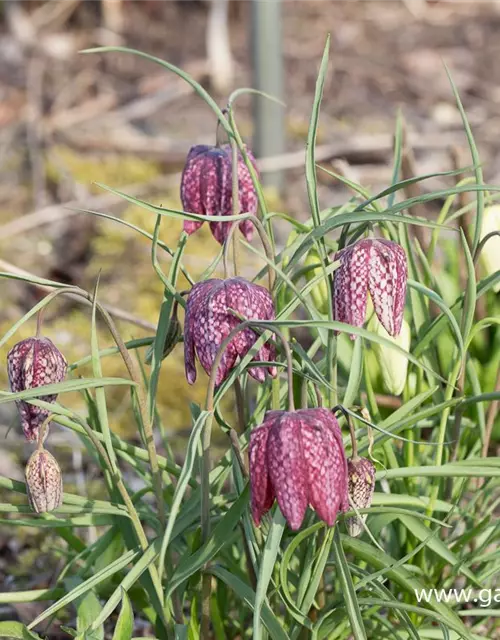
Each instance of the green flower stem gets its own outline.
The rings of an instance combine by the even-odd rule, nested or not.
[[[500,236],[500,231],[494,231],[489,233],[480,241],[474,254],[473,260],[475,265],[476,265],[479,259],[481,253],[485,245],[491,238],[496,236]]]
[[[248,220],[252,222],[258,233],[267,258],[270,264],[267,266],[268,272],[268,283],[269,291],[271,295],[274,287],[275,278],[274,265],[274,256],[271,242],[263,224],[255,215],[248,213],[242,213],[240,216],[241,220]],[[226,278],[228,273],[227,264],[227,247],[229,247],[232,238],[237,228],[238,223],[234,223],[229,232],[225,245],[223,256],[224,272]]]
[[[241,153],[249,172],[257,194],[261,216],[265,219],[267,228],[267,233],[273,248],[273,256],[275,252],[274,249],[274,236],[271,218],[267,218],[267,208],[259,181],[258,174],[248,156],[245,146],[237,128],[232,107],[228,108],[228,115],[229,125],[232,131],[233,136]]]
[[[232,157],[232,215],[240,215],[239,183],[238,174],[238,149],[237,144],[234,138],[231,138],[230,142]],[[238,276],[238,251],[237,232],[239,223],[233,222],[231,230],[233,233],[232,247],[233,255],[234,275]]]
[[[442,412],[439,426],[435,460],[435,465],[440,467],[443,463],[444,449],[444,444],[446,433],[447,422],[452,408],[448,407]],[[458,378],[459,378],[462,365],[461,359],[457,358],[454,366],[449,376],[445,392],[445,402],[451,400],[454,393]],[[427,517],[433,514],[435,503],[438,497],[439,489],[439,478],[433,486],[426,512]]]
[[[214,408],[214,399],[217,374],[222,357],[231,340],[240,332],[248,327],[262,327],[268,331],[269,326],[265,326],[254,320],[245,320],[235,327],[220,345],[213,363],[206,394],[205,410],[210,414],[206,421],[203,434],[202,449],[201,513],[202,542],[206,542],[210,534],[210,485],[209,481],[210,467],[210,447]],[[211,586],[212,580],[211,574],[205,572],[202,583],[202,614],[200,638],[209,640]],[[288,389],[288,411],[294,411],[293,384],[293,363],[290,347],[279,329],[272,327],[271,329],[277,336],[281,340],[287,361]]]
[[[352,451],[351,456],[352,460],[359,460],[357,441],[354,427],[352,419],[350,415],[342,405],[338,405],[334,407],[331,410],[334,415],[337,411],[341,411],[345,418],[348,426],[351,440]]]
[[[83,420],[75,416],[75,418],[82,427],[102,459],[110,474],[113,479],[126,507],[129,514],[140,545],[143,550],[147,549],[149,545],[148,541],[136,510],[121,477],[120,473],[115,471],[107,453],[104,447],[95,434],[92,428]]]

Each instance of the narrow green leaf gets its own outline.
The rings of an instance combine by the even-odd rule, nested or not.
[[[460,114],[469,145],[473,162],[476,181],[478,187],[483,186],[483,173],[479,155],[472,131],[465,112],[459,93],[448,68],[445,63],[445,68]],[[474,235],[471,249],[471,253],[474,254],[480,241],[481,237],[482,224],[484,208],[484,191],[478,188],[477,193],[477,208]]]
[[[4,621],[0,623],[0,638],[5,638],[8,640],[41,640],[37,634],[28,630],[28,628],[23,624],[19,622]]]
[[[134,623],[133,612],[129,597],[126,591],[122,590],[122,606],[115,628],[112,640],[131,640],[133,631]]]
[[[285,528],[286,522],[279,508],[276,508],[269,531],[264,549],[260,559],[259,572],[254,604],[253,621],[253,640],[260,640],[261,636],[261,611],[266,599],[267,590],[274,570],[277,557],[279,552],[281,539]]]
[[[30,623],[29,628],[35,627],[41,622],[86,593],[105,580],[106,580],[125,568],[130,563],[134,561],[140,554],[140,550],[136,549],[127,552],[118,559],[89,578],[65,595],[39,615]],[[98,628],[102,623],[101,620],[94,628]]]
[[[336,526],[333,544],[333,551],[337,572],[337,576],[339,580],[347,613],[349,618],[352,633],[355,640],[367,640],[367,637],[356,593],[354,587],[351,574],[348,566],[342,546],[338,529]]]
[[[208,572],[215,576],[227,584],[241,600],[247,604],[253,610],[255,599],[255,593],[250,587],[234,574],[219,566],[215,567],[208,567]],[[267,604],[268,603],[264,603],[262,609],[261,617],[264,625],[267,629],[272,639],[273,640],[290,640],[285,630],[282,626],[279,620]]]
[[[192,474],[195,461],[198,457],[198,449],[203,429],[206,421],[210,413],[206,411],[202,411],[198,417],[191,431],[184,462],[175,491],[166,528],[162,539],[159,557],[159,574],[161,579],[165,562],[166,552],[168,547],[175,522],[180,511],[182,501]]]
[[[101,53],[116,52],[129,54],[149,60],[176,74],[188,83],[194,90],[206,103],[212,110],[217,117],[221,126],[224,128],[228,135],[232,136],[232,132],[223,113],[216,103],[206,90],[188,74],[174,65],[149,54],[129,48],[120,46],[108,46],[106,47],[99,47],[82,50],[80,53],[88,54],[93,53]]]
[[[82,378],[56,383],[45,385],[15,393],[0,391],[0,404],[5,404],[17,400],[29,400],[47,395],[58,395],[64,393],[107,386],[136,386],[133,381],[121,378],[104,377],[99,379],[89,378]]]
[[[85,638],[89,637],[87,631],[93,622],[100,613],[102,609],[98,598],[94,590],[91,589],[76,598],[73,603],[75,607],[77,616],[77,633]],[[82,584],[83,580],[78,576],[69,576],[63,582],[69,591]],[[97,629],[95,629],[92,635],[93,640],[104,640],[104,629],[101,624]]]

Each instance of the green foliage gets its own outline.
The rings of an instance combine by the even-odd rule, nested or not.
[[[50,621],[64,624],[70,635],[84,639],[128,640],[136,635],[135,623],[150,624],[150,637],[163,638],[381,639],[386,638],[494,638],[499,601],[471,610],[455,599],[417,601],[417,590],[467,588],[495,590],[500,563],[496,514],[500,500],[500,457],[490,456],[500,425],[492,404],[500,399],[496,382],[500,357],[499,303],[494,292],[500,273],[475,274],[483,208],[499,188],[483,184],[477,148],[456,91],[474,166],[466,180],[453,184],[455,172],[439,174],[450,187],[405,200],[403,187],[433,176],[399,180],[402,148],[402,118],[396,124],[393,182],[378,195],[342,178],[356,194],[341,207],[320,209],[314,152],[329,46],[322,59],[307,139],[306,174],[311,216],[298,222],[291,215],[268,213],[262,189],[258,186],[264,228],[271,231],[277,217],[290,228],[282,248],[272,243],[272,257],[235,236],[245,253],[244,270],[266,285],[269,269],[275,274],[276,323],[262,323],[263,335],[215,392],[204,402],[207,380],[202,375],[194,390],[184,380],[182,348],[164,349],[175,307],[185,304],[180,293],[207,273],[219,273],[222,254],[205,226],[189,239],[181,230],[183,218],[197,219],[181,210],[171,193],[147,203],[126,194],[125,166],[137,180],[154,175],[157,168],[126,158],[120,170],[96,173],[77,158],[64,160],[71,171],[114,184],[106,189],[123,197],[127,205],[120,219],[94,211],[99,231],[92,243],[93,257],[86,275],[93,293],[74,288],[72,292],[92,303],[52,322],[51,333],[72,336],[65,352],[71,363],[69,379],[59,384],[15,393],[0,390],[0,405],[22,399],[53,411],[55,421],[80,438],[92,467],[99,468],[99,491],[81,495],[81,486],[67,486],[62,506],[53,513],[34,515],[27,504],[24,483],[0,476],[0,488],[7,497],[0,507],[0,523],[18,535],[27,528],[49,538],[61,560],[50,588],[0,593],[1,604],[44,602],[44,609],[26,626],[16,622],[0,622],[0,638],[37,639]],[[244,373],[256,349],[276,326],[283,330],[293,352],[293,391],[302,404],[330,406],[341,402],[354,420],[359,452],[377,463],[377,487],[362,539],[345,536],[344,519],[354,513],[341,514],[330,530],[310,510],[300,532],[290,532],[277,506],[257,529],[251,520],[244,457],[251,429],[260,424],[267,408],[285,408],[288,392],[282,347],[277,340],[280,379],[257,386]],[[408,255],[411,279],[405,315],[412,332],[409,352],[369,329],[349,327],[332,319],[331,304],[316,304],[331,295],[331,277],[338,265],[328,256],[370,231],[402,243]],[[398,351],[409,359],[407,382],[400,397],[386,395],[373,344]],[[187,80],[231,137],[241,146],[233,115],[227,119],[202,87],[176,67],[148,55],[118,47],[98,50],[140,55]],[[117,305],[112,279],[120,278],[122,307],[157,325],[157,331],[138,335],[136,327],[116,326],[99,305]],[[63,283],[43,281],[55,290],[24,315],[3,328],[2,349],[31,334],[32,318],[56,298]],[[477,198],[472,247],[453,222],[462,218],[455,196],[466,190]],[[436,222],[407,214],[412,205],[435,200],[444,203]],[[430,248],[426,256],[410,231],[416,224],[428,232]],[[183,447],[177,447],[171,432],[189,423],[191,434]],[[0,275],[3,279],[37,282],[37,277]],[[50,391],[60,395],[54,405],[39,398]],[[240,412],[232,411],[235,381]],[[139,266],[131,278],[130,260]]]

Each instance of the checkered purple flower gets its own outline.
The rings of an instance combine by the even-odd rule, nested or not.
[[[7,356],[9,382],[13,393],[63,381],[66,375],[67,363],[64,357],[49,338],[42,337],[32,337],[17,343],[9,352]],[[40,428],[45,419],[49,416],[49,411],[22,401],[16,401],[21,419],[21,425],[27,440],[37,440]],[[39,399],[48,402],[55,402],[57,394],[41,396]]]
[[[275,316],[273,301],[267,289],[251,283],[240,277],[235,277],[224,280],[210,279],[195,284],[191,290],[187,301],[184,334],[184,353],[186,376],[189,383],[193,384],[196,379],[195,352],[206,373],[210,373],[219,347],[232,329],[242,322],[230,311],[232,310],[249,320],[273,320]],[[221,359],[216,378],[217,386],[225,379],[238,360],[246,355],[259,337],[251,328],[246,328],[237,334],[229,343]],[[254,359],[262,361],[272,361],[276,358],[274,345],[266,342],[259,350]],[[264,368],[251,366],[248,370],[251,376],[260,382],[264,381],[266,376]],[[277,373],[276,367],[270,366],[266,369],[273,378]]]
[[[271,507],[276,497],[282,513],[293,530],[300,529],[308,504],[315,510],[318,516],[330,526],[334,524],[338,511],[348,510],[347,483],[347,463],[339,424],[331,412],[323,407],[293,411],[271,411],[266,413],[263,424],[251,432],[249,450],[252,517],[258,526],[262,517]]]
[[[232,153],[230,145],[219,147],[203,145],[196,145],[191,148],[188,154],[181,181],[181,199],[184,211],[207,216],[232,216]],[[256,214],[258,202],[256,192],[248,169],[240,152],[238,158],[239,206],[240,212]],[[210,222],[210,227],[213,235],[220,244],[224,243],[230,231],[231,223],[221,222]],[[239,225],[241,231],[249,242],[252,238],[254,229],[251,220],[243,220]],[[184,230],[189,234],[194,233],[204,223],[200,221],[184,220]],[[251,152],[246,150],[250,160],[257,171],[255,160]]]
[[[401,330],[405,302],[407,281],[407,264],[406,255],[401,246],[394,242],[384,239],[373,238],[360,240],[335,254],[335,260],[340,260],[341,264],[334,274],[334,315],[336,320],[350,324],[360,328],[365,321],[368,291],[370,294],[375,312],[382,325],[391,336],[397,336]]]

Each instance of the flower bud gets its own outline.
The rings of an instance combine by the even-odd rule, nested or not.
[[[328,286],[324,276],[324,271],[321,265],[321,259],[318,253],[314,248],[308,254],[305,260],[304,265],[307,267],[314,265],[318,265],[316,267],[307,271],[306,276],[307,281],[310,281],[319,276],[323,275],[323,279],[318,283],[314,287],[311,291],[311,296],[314,304],[318,311],[323,314],[327,314],[330,301]]]
[[[14,393],[46,385],[63,381],[66,375],[67,363],[64,357],[49,338],[41,337],[32,337],[17,343],[7,354],[8,374],[11,389]],[[29,440],[37,440],[41,425],[50,413],[47,409],[35,406],[23,401],[16,401],[21,419],[21,423],[25,436]],[[39,399],[48,402],[55,402],[57,394],[41,396]]]
[[[358,509],[366,509],[371,505],[373,497],[375,485],[375,468],[372,462],[365,458],[357,458],[353,459],[349,459],[347,463],[348,471],[348,491],[350,503]],[[353,537],[358,537],[363,530],[363,523],[366,519],[366,513],[359,516],[354,516],[347,519],[346,523],[349,534]]]
[[[389,346],[373,343],[373,348],[378,360],[383,380],[384,386],[388,393],[395,395],[400,395],[405,387],[407,377],[408,359],[399,352]],[[394,337],[390,336],[378,320],[374,314],[368,325],[368,329],[380,336],[392,342],[406,351],[409,351],[411,340],[411,330],[409,324],[403,318],[400,335]]]
[[[493,236],[487,240],[481,250],[480,259],[487,276],[492,275],[500,270],[500,236]],[[496,205],[485,208],[484,212],[482,228],[482,238],[493,232],[500,232],[500,205]],[[497,282],[494,287],[494,291],[498,293],[500,290],[500,282]]]
[[[62,477],[60,468],[55,458],[46,450],[40,446],[31,456],[26,466],[25,473],[27,493],[30,505],[36,513],[40,513],[52,511],[57,508],[62,504]]]

